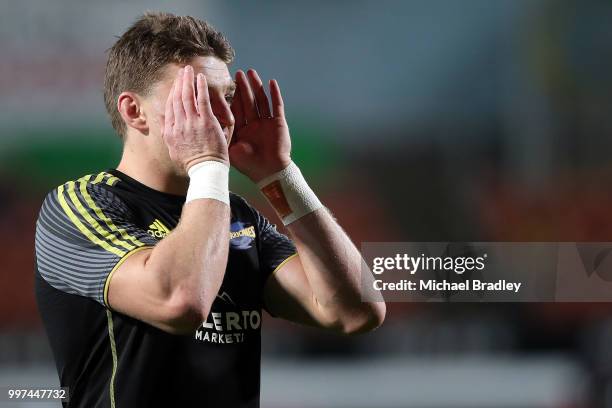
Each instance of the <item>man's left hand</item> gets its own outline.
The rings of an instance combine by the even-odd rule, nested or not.
[[[250,68],[246,74],[239,70],[236,75],[237,88],[230,108],[235,118],[235,129],[229,148],[230,164],[253,181],[257,182],[268,176],[285,168],[290,164],[291,143],[289,129],[285,118],[284,107],[280,89],[276,80],[270,80],[269,85],[271,107],[262,82],[256,71]]]

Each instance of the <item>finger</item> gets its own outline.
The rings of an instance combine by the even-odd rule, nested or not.
[[[242,106],[245,117],[247,122],[256,120],[259,117],[254,96],[247,78],[243,71],[239,70],[237,76],[238,87],[241,93]]]
[[[191,66],[187,65],[184,70],[181,97],[185,113],[187,118],[197,115],[197,112],[195,103],[194,76],[194,72]]]
[[[164,118],[164,136],[168,136],[172,134],[172,128],[174,121],[173,102],[172,104],[173,99],[174,89],[176,85],[176,80],[175,80],[166,100]]]
[[[252,89],[253,89],[255,97],[257,107],[260,117],[265,118],[269,118],[271,117],[269,104],[267,96],[264,89],[263,84],[259,76],[255,70],[249,69],[247,75]]]
[[[182,85],[184,73],[183,72],[183,68],[181,68],[177,74],[174,87],[172,100],[174,116],[174,122],[176,126],[181,126],[185,119],[185,113],[181,97],[182,91]]]
[[[197,76],[197,87],[198,91],[197,98],[198,109],[201,115],[205,115],[214,116],[213,114],[208,91],[207,80],[203,74],[199,73]]]
[[[234,94],[231,106],[230,107],[235,119],[235,125],[238,129],[246,124],[246,119],[244,113],[241,97],[240,87],[237,87]]]
[[[281,93],[280,88],[276,80],[270,80],[269,84],[272,104],[272,111],[274,117],[280,117],[285,118],[284,104]]]

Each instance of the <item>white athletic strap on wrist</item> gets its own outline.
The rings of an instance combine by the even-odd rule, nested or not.
[[[190,180],[189,186],[187,194],[186,203],[194,200],[206,198],[215,199],[229,205],[229,167],[223,163],[217,161],[209,160],[194,165],[188,169]]]
[[[315,194],[308,185],[296,164],[292,162],[289,166],[282,170],[265,178],[257,183],[259,188],[276,211],[285,226],[318,209],[324,207]]]

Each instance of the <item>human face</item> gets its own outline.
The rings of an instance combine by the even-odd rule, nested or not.
[[[219,122],[229,144],[234,130],[234,117],[230,108],[231,103],[235,90],[235,84],[225,63],[216,57],[212,56],[196,57],[188,63],[194,68],[194,78],[199,72],[205,75],[208,85],[208,90],[213,113]],[[147,104],[153,113],[153,119],[150,123],[149,132],[161,140],[164,122],[165,104],[179,69],[185,66],[184,64],[168,64],[161,80],[155,85],[147,98]]]
[[[212,109],[215,116],[219,122],[229,143],[234,129],[234,117],[230,108],[236,87],[235,83],[230,74],[226,64],[218,58],[210,56],[211,57],[196,57],[189,63],[193,68],[195,78],[199,72],[205,75],[208,86],[208,92]],[[179,69],[186,65],[172,64],[167,66],[165,74],[160,84],[156,88],[157,93],[156,102],[158,103],[157,107],[163,116],[167,98],[177,73]]]

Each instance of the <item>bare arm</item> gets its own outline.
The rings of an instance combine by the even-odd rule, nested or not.
[[[110,277],[108,300],[110,307],[168,332],[177,334],[193,332],[206,317],[222,282],[227,262],[230,209],[226,203],[213,199],[198,199],[185,204],[178,227],[153,248],[135,253],[127,258]],[[187,67],[184,71],[180,70],[166,104],[164,138],[168,147],[171,159],[186,170],[202,161],[213,160],[228,163],[227,144],[222,130],[211,109],[205,77],[198,75],[197,84],[198,91],[197,102],[194,89],[194,74],[191,67]]]
[[[362,257],[349,238],[325,208],[321,208],[289,224],[288,229],[299,255],[287,261],[269,278],[265,288],[264,297],[267,307],[273,314],[291,321],[312,325],[344,333],[358,333],[374,329],[384,321],[386,310],[384,302],[367,302],[361,300]],[[290,155],[291,143],[280,89],[276,81],[270,81],[271,109],[261,80],[254,70],[248,70],[248,76],[241,72],[237,74],[238,89],[232,107],[236,121],[239,142],[230,148],[230,156],[235,167],[256,182],[285,168],[291,163]],[[367,284],[373,279],[368,269],[363,264],[364,280]]]
[[[365,301],[361,299],[362,272],[367,285],[373,279],[365,265],[359,252],[350,239],[324,207],[288,225],[288,229],[298,251],[298,256],[283,265],[267,282],[265,294],[266,303],[271,312],[278,316],[294,322],[320,327],[347,334],[366,332],[376,328],[382,323],[385,317],[386,309],[384,302]]]
[[[115,272],[110,280],[108,296],[109,305],[116,310],[174,334],[191,333],[204,321],[221,284],[227,262],[228,248],[227,232],[229,228],[229,207],[219,201],[208,199],[202,199],[189,203],[184,207],[179,224],[175,229],[152,249],[141,251],[129,257]]]

